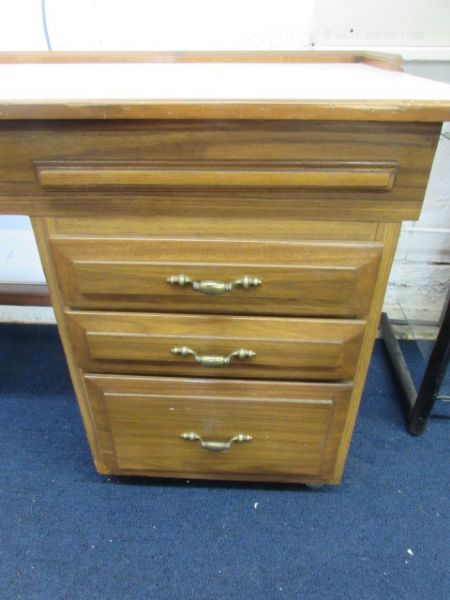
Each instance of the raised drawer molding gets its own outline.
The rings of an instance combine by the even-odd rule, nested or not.
[[[70,372],[96,468],[100,474],[137,475],[338,485],[341,481],[378,324],[384,293],[402,220],[414,220],[420,212],[442,122],[450,119],[450,87],[402,74],[398,57],[380,54],[270,53],[198,53],[0,54],[0,212],[31,216]],[[95,81],[108,83],[109,96],[103,100]],[[26,89],[19,85],[24,67],[29,77]],[[86,90],[83,76],[89,72],[94,87]]]
[[[396,169],[396,163],[346,162],[309,162],[275,160],[270,162],[254,161],[230,161],[205,161],[201,162],[189,161],[182,162],[172,161],[149,163],[92,163],[86,162],[36,163],[37,180],[42,188],[72,187],[70,188],[165,187],[173,188],[182,187],[209,187],[215,189],[223,186],[228,188],[253,187],[288,188],[365,188],[389,190],[393,187]]]

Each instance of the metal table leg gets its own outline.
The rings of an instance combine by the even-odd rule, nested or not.
[[[450,302],[448,298],[440,329],[435,343],[418,393],[417,393],[406,363],[400,346],[395,336],[387,314],[382,314],[380,325],[381,334],[392,362],[399,384],[402,390],[408,431],[413,435],[420,435],[425,431],[428,419],[438,395],[440,387],[448,367],[450,355]]]

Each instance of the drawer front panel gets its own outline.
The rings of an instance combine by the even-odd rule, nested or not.
[[[210,316],[102,313],[67,311],[67,320],[79,364],[86,371],[121,373],[136,373],[181,376],[231,377],[339,381],[353,378],[366,322],[311,319],[291,319],[230,317],[218,315]]]
[[[86,379],[98,429],[102,432],[102,449],[115,463],[115,471],[195,477],[212,476],[230,478],[245,478],[291,480],[303,477],[321,479],[331,475],[352,386],[348,384],[333,385],[194,380],[113,377],[88,375]]]
[[[73,239],[54,239],[51,243],[65,304],[74,308],[138,309],[175,312],[345,317],[352,318],[365,316],[369,309],[382,249],[381,243],[290,242],[147,239],[100,239],[77,238]]]
[[[84,214],[88,209],[92,215],[115,214],[188,214],[193,217],[236,215],[294,218],[365,220],[389,220],[412,219],[419,213],[440,128],[436,123],[389,123],[290,121],[154,121],[133,122],[42,122],[31,131],[27,125],[5,123],[0,125],[0,145],[4,150],[0,167],[0,195],[4,212],[55,215],[65,211],[66,216]]]

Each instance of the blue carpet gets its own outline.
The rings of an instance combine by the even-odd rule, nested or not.
[[[342,486],[312,491],[299,486],[282,486],[113,478],[101,477],[94,472],[56,331],[50,326],[4,325],[0,327],[0,599],[51,600],[138,599],[163,600],[382,599],[448,600],[450,596],[449,422],[433,421],[427,434],[417,439],[406,434],[395,387],[382,344],[376,347]]]

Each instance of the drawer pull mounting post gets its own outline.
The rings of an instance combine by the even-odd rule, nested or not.
[[[230,449],[233,443],[238,443],[251,442],[253,438],[249,435],[240,433],[226,441],[212,441],[204,440],[201,436],[194,432],[186,432],[181,434],[181,438],[185,440],[192,441],[200,441],[201,447],[210,451],[215,452],[219,452]]]
[[[214,355],[199,355],[192,349],[186,346],[176,347],[172,348],[171,352],[176,355],[187,356],[192,356],[195,358],[196,362],[204,366],[211,367],[219,367],[228,366],[234,357],[240,360],[254,357],[257,353],[252,350],[242,348],[235,351],[226,356]]]
[[[194,290],[207,295],[220,295],[231,291],[237,287],[240,287],[246,290],[251,288],[260,286],[262,282],[260,279],[248,276],[244,276],[239,279],[233,281],[227,282],[208,280],[201,281],[193,280],[188,276],[183,274],[169,276],[166,281],[171,285],[176,285],[180,287],[186,287],[191,284],[193,290]]]

